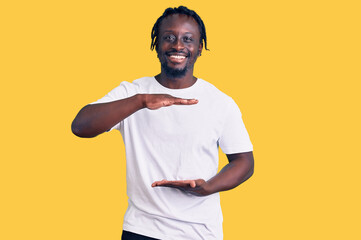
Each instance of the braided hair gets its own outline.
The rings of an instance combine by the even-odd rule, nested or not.
[[[159,28],[161,23],[163,19],[170,15],[177,14],[183,14],[192,17],[198,24],[199,29],[200,33],[200,43],[204,42],[204,46],[206,50],[210,50],[208,49],[207,48],[207,40],[205,26],[202,20],[198,14],[195,11],[191,10],[184,6],[178,6],[180,7],[171,8],[167,8],[162,15],[158,18],[153,27],[151,33],[151,40],[152,38],[151,46],[151,50],[157,49],[158,42]]]

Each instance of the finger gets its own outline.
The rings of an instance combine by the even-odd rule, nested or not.
[[[198,102],[198,100],[196,99],[188,99],[176,98],[175,97],[174,102],[173,104],[178,105],[190,105],[197,104]]]
[[[195,181],[193,180],[176,180],[172,181],[165,181],[160,184],[163,186],[183,187],[182,188],[190,187],[194,188],[196,185]]]
[[[198,185],[197,184],[195,180],[181,180],[177,181],[173,181],[172,184],[179,186],[185,187],[189,187],[194,188]]]
[[[155,187],[167,187],[176,188],[180,188],[181,186],[176,185],[162,182],[155,182],[150,186]]]
[[[196,182],[193,180],[180,180],[178,181],[173,181],[173,184],[178,184],[176,185],[187,187],[189,186],[193,188],[196,186]]]
[[[160,186],[166,183],[167,181],[168,183],[168,181],[164,179],[160,181],[157,181],[153,182],[151,186],[153,187],[158,186]]]
[[[195,180],[176,180],[170,181],[163,179],[164,180],[154,182],[152,185],[152,187],[160,186],[171,187],[189,187],[194,188],[198,185],[197,184]]]
[[[173,181],[161,180],[163,181],[157,181],[152,184],[152,187],[161,186],[173,187],[180,186],[180,184],[178,183],[176,183]]]
[[[157,182],[152,183],[152,187],[163,186],[166,184],[160,181],[159,181]]]

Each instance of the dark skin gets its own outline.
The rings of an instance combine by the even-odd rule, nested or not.
[[[227,156],[229,163],[216,175],[207,181],[203,179],[188,180],[166,181],[168,180],[157,181],[152,184],[152,187],[169,187],[176,188],[183,191],[194,195],[201,196],[206,196],[217,192],[229,190],[236,187],[246,180],[252,176],[254,163],[253,158],[253,152],[246,152],[248,153],[227,154]]]
[[[202,50],[203,46],[200,40],[200,35],[197,22],[191,17],[185,15],[175,14],[167,17],[163,20],[160,26],[159,41],[156,48],[161,65],[161,73],[155,76],[156,80],[165,87],[173,89],[180,89],[192,86],[198,80],[193,74],[194,65]],[[197,104],[199,100],[178,98],[165,94],[138,94],[131,97],[112,102],[106,103],[88,105],[81,109],[75,118],[72,124],[72,130],[75,135],[86,138],[94,137],[108,130],[115,125],[137,111],[144,108],[154,110],[173,105],[190,105]],[[237,186],[248,179],[253,173],[254,166],[253,153],[252,152],[227,154],[229,162],[219,173],[207,181],[203,179],[183,180],[169,180],[155,181],[151,187],[166,187],[175,188],[185,192],[199,196],[206,196],[214,193],[231,189]],[[168,73],[165,68],[173,70],[181,70],[186,69],[185,74],[181,76],[173,76]]]
[[[160,26],[159,41],[156,50],[157,48],[158,57],[161,63],[165,63],[169,68],[180,69],[187,68],[187,71],[184,76],[178,78],[167,75],[162,65],[161,73],[155,77],[159,83],[168,88],[177,89],[186,88],[191,86],[196,82],[197,78],[193,74],[194,64],[201,53],[203,46],[200,42],[200,35],[198,25],[194,19],[185,15],[174,14],[169,16],[163,20]],[[181,57],[186,57],[183,59],[176,59],[172,58],[172,55],[177,55]]]

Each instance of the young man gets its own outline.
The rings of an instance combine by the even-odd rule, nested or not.
[[[195,12],[185,7],[181,6],[177,8],[168,8],[153,26],[151,48],[156,49],[161,65],[161,73],[154,77],[145,77],[131,82],[123,82],[101,99],[81,109],[72,124],[72,132],[79,137],[94,137],[108,130],[117,129],[122,133],[126,150],[127,172],[127,191],[129,203],[124,219],[122,239],[143,239],[194,240],[199,239],[218,240],[223,238],[222,227],[222,214],[220,206],[219,192],[234,188],[249,178],[253,173],[253,148],[241,117],[241,113],[233,100],[209,83],[193,76],[194,65],[203,48],[207,49],[206,31],[202,20]],[[227,154],[229,162],[217,175],[218,162],[218,146]]]

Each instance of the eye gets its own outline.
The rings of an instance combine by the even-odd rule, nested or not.
[[[192,42],[193,40],[193,38],[188,36],[185,36],[184,39],[185,42]]]
[[[165,35],[163,39],[166,41],[174,41],[175,40],[175,36],[173,35]]]

